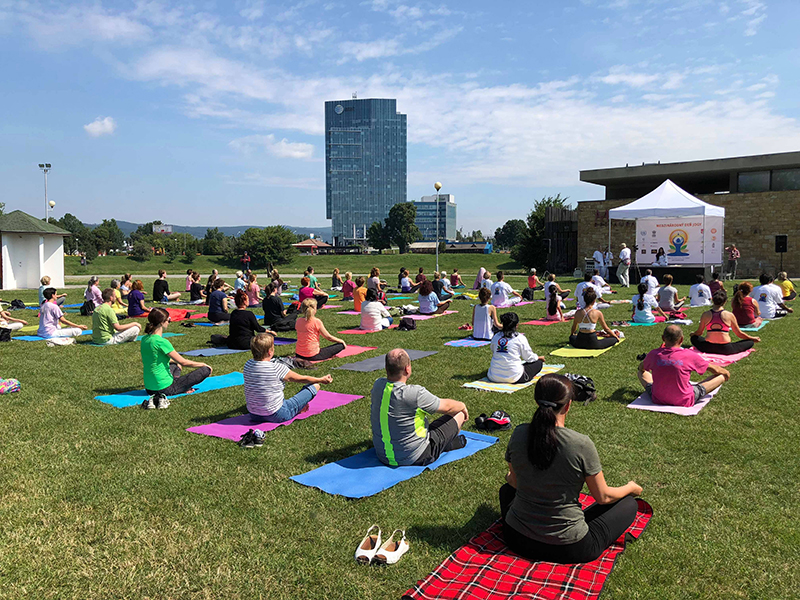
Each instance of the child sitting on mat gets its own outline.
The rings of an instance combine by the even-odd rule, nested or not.
[[[320,388],[320,384],[330,384],[333,378],[330,374],[320,377],[307,376],[296,373],[283,363],[271,361],[274,355],[274,336],[267,333],[260,333],[253,338],[250,345],[253,358],[246,362],[243,370],[245,398],[248,412],[253,423],[279,423],[289,421],[298,414],[307,410],[308,403],[315,397]],[[307,384],[297,394],[288,399],[284,397],[284,382]]]

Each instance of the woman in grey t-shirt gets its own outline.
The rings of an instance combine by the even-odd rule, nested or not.
[[[658,301],[660,308],[665,311],[674,311],[680,309],[684,304],[686,300],[686,297],[678,298],[678,290],[672,286],[673,278],[671,275],[667,274],[662,277],[663,285],[658,291],[656,298]]]
[[[642,488],[632,481],[622,487],[610,487],[606,484],[595,446],[589,438],[563,426],[575,395],[571,381],[560,375],[550,374],[542,377],[536,385],[534,396],[538,406],[531,423],[519,425],[512,434],[506,454],[509,470],[506,483],[499,491],[505,541],[511,550],[527,558],[565,564],[593,561],[633,523],[638,505],[633,497],[641,494]],[[580,506],[579,495],[585,483],[597,503],[584,512]]]

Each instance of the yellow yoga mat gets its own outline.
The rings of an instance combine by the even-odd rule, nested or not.
[[[616,345],[603,349],[584,349],[574,348],[570,346],[566,346],[558,349],[550,353],[553,356],[576,358],[590,358],[599,356],[617,346],[626,340],[623,338]]]
[[[38,325],[26,325],[28,326],[23,326],[21,329],[17,330],[21,333],[36,332],[38,329]]]

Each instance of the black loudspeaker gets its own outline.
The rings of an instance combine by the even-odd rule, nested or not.
[[[775,253],[784,253],[788,252],[788,235],[775,235]]]

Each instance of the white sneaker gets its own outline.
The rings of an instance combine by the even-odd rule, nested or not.
[[[373,525],[368,530],[365,536],[355,552],[355,560],[360,564],[369,564],[372,560],[378,550],[381,546],[381,530],[377,525]],[[371,534],[372,530],[377,528],[377,534]]]
[[[387,541],[381,547],[379,551],[375,555],[374,559],[377,564],[382,564],[389,565],[397,563],[400,559],[409,549],[409,543],[406,538],[404,530],[395,530]],[[398,541],[394,541],[394,537],[398,532],[402,538]]]

